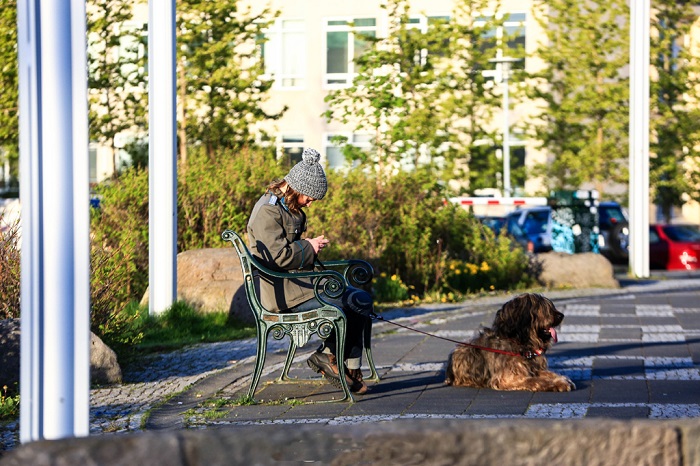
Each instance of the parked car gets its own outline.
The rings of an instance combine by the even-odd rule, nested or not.
[[[495,233],[497,236],[505,225],[506,221],[506,217],[502,216],[476,216],[477,219],[485,226],[491,229]]]
[[[696,270],[700,268],[700,228],[695,225],[667,224],[651,224],[649,234],[649,256],[651,269],[680,270]]]
[[[551,251],[553,249],[552,244],[552,233],[551,208],[547,207],[535,207],[522,209],[511,212],[506,216],[505,227],[509,235],[527,251],[535,253]]]
[[[598,206],[598,212],[599,218],[598,223],[600,232],[599,241],[600,252],[613,263],[620,264],[627,264],[629,256],[629,226],[627,217],[621,206],[616,202],[607,201],[601,202]]]

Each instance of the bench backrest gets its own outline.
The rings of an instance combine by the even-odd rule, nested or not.
[[[256,292],[253,274],[256,269],[268,275],[275,275],[275,273],[265,267],[253,256],[243,240],[235,231],[227,230],[222,233],[222,240],[229,241],[233,244],[239,258],[241,266],[246,295],[250,306],[253,311],[259,318],[263,318],[263,314],[272,314],[263,307]]]

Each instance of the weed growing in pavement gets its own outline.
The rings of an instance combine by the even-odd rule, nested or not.
[[[15,419],[19,416],[19,395],[12,395],[8,394],[8,386],[4,385],[0,394],[0,420]]]

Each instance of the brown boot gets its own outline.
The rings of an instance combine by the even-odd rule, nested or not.
[[[349,387],[352,392],[360,395],[364,395],[369,390],[366,384],[363,380],[363,375],[360,369],[346,369],[346,377],[350,379],[353,383],[349,383]]]
[[[336,357],[331,354],[322,353],[317,351],[311,355],[311,356],[307,361],[308,366],[318,373],[321,373],[334,387],[343,389],[339,375],[339,370],[337,364]]]

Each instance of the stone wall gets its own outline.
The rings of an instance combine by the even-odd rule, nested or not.
[[[341,465],[373,464],[390,465],[473,465],[495,466],[542,465],[594,466],[647,465],[684,466],[700,464],[700,420],[657,421],[569,420],[416,420],[358,425],[255,426],[197,431],[172,431],[36,442],[22,446],[0,459],[0,466],[59,466],[94,465],[209,466],[238,464],[315,463]]]

